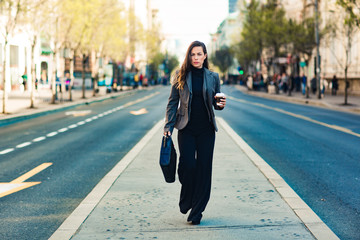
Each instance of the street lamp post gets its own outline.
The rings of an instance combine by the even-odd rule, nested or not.
[[[320,43],[319,34],[319,21],[318,4],[318,0],[315,0],[315,27],[316,53],[316,70],[315,68],[316,74],[316,78],[318,94],[318,98],[321,99],[321,93],[320,76],[321,69],[320,62],[320,56],[319,47]]]

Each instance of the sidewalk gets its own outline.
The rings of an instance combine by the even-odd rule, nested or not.
[[[264,160],[253,151],[226,123],[223,119],[218,119],[219,129],[216,138],[214,158],[212,194],[200,225],[194,226],[186,222],[187,216],[180,213],[178,207],[178,202],[180,187],[178,179],[172,184],[165,183],[158,161],[162,134],[163,121],[161,121],[110,171],[50,238],[54,240],[73,239],[77,240],[102,239],[222,239],[230,240],[235,239],[302,239],[338,239],[332,232]],[[172,139],[176,140],[176,130]]]
[[[266,92],[260,91],[256,91],[248,90],[246,86],[235,85],[237,89],[247,94],[270,99],[295,103],[311,105],[321,107],[327,108],[339,111],[343,111],[355,113],[360,113],[360,96],[348,96],[348,101],[349,105],[343,105],[344,101],[344,95],[338,95],[334,96],[329,93],[327,93],[322,99],[318,99],[318,96],[311,93],[309,94],[309,98],[304,97],[301,92],[291,92],[291,97],[286,94],[281,92],[278,94],[271,94]]]
[[[46,114],[47,112],[56,111],[60,109],[69,108],[77,105],[84,104],[95,101],[101,101],[113,97],[126,94],[131,94],[132,89],[110,93],[106,93],[105,89],[101,89],[94,98],[92,89],[87,89],[85,93],[85,99],[82,98],[82,89],[77,88],[72,90],[72,101],[69,101],[69,92],[67,91],[62,94],[58,92],[58,99],[55,104],[51,104],[52,93],[50,89],[40,89],[35,92],[35,108],[31,109],[30,106],[30,92],[11,91],[8,95],[6,110],[6,114],[2,114],[3,97],[3,93],[4,92],[0,91],[0,126],[6,124],[7,122],[11,122],[39,115]]]

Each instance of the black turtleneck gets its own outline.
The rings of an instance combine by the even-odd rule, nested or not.
[[[211,127],[207,110],[204,101],[203,91],[204,73],[204,66],[201,69],[191,66],[192,88],[191,111],[190,116],[190,120],[186,128],[192,131],[198,132],[203,130],[205,126],[206,128]]]

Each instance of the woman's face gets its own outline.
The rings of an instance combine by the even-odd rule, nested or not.
[[[190,54],[191,58],[191,63],[193,67],[198,68],[202,68],[204,61],[208,55],[204,54],[203,49],[201,46],[196,46],[194,47],[193,47]]]

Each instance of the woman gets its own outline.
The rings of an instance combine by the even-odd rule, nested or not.
[[[173,82],[169,99],[166,111],[166,121],[164,129],[164,135],[170,136],[174,127],[178,129],[178,141],[180,154],[178,172],[180,183],[182,184],[179,204],[181,213],[186,214],[191,208],[191,211],[188,217],[188,221],[195,225],[200,224],[201,218],[210,197],[212,165],[213,153],[215,138],[215,132],[217,129],[213,107],[217,110],[222,110],[226,104],[225,96],[217,103],[215,95],[220,92],[220,83],[218,74],[208,70],[208,65],[207,52],[204,43],[195,40],[188,48],[185,59]]]

